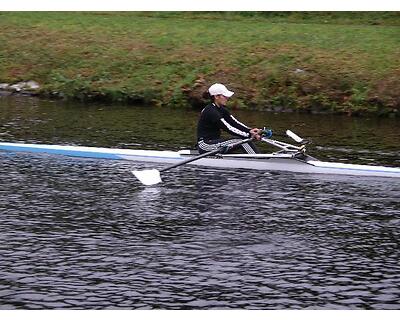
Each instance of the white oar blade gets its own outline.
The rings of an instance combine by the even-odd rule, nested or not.
[[[286,130],[286,134],[295,141],[299,143],[300,143],[304,140],[296,134],[290,130]]]
[[[156,169],[150,169],[152,170],[132,171],[132,172],[141,183],[145,185],[153,185],[161,182],[162,180],[161,181],[160,171]]]

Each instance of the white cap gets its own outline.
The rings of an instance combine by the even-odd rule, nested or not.
[[[235,93],[233,92],[228,90],[224,85],[219,83],[214,83],[208,90],[210,95],[213,96],[218,95],[222,95],[226,97],[230,97]]]

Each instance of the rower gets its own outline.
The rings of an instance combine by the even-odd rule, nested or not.
[[[252,137],[256,140],[260,140],[263,133],[263,136],[268,138],[272,136],[272,131],[270,130],[264,131],[257,128],[250,128],[233,117],[225,106],[228,100],[234,93],[234,92],[227,89],[225,85],[218,83],[216,83],[209,87],[209,88],[205,95],[212,101],[202,110],[198,123],[197,130],[197,145],[199,153],[203,153],[218,149],[219,148],[236,143],[241,140],[233,137],[227,139],[225,138],[221,138],[221,129],[236,137],[244,138],[248,138]],[[225,153],[239,148],[243,149],[245,153],[251,154],[260,153],[253,142],[249,142],[229,150],[225,150]]]

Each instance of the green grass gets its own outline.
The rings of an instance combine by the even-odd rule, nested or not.
[[[188,94],[196,91],[195,80],[204,79],[204,87],[216,81],[226,82],[238,93],[234,101],[237,106],[270,109],[282,104],[291,109],[321,111],[395,113],[400,109],[400,83],[400,14],[393,12],[337,13],[263,13],[255,12],[233,13],[157,12],[85,13],[23,12],[2,12],[0,16],[0,81],[9,83],[32,79],[42,84],[42,95],[59,95],[67,98],[85,100],[97,99],[109,101],[141,102],[165,105],[188,105]],[[296,68],[306,72],[295,73]]]

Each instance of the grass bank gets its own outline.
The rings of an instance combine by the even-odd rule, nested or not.
[[[98,100],[110,102],[143,103],[180,106],[202,106],[201,93],[208,85],[216,81],[226,83],[237,92],[233,103],[239,108],[250,108],[272,110],[295,110],[319,112],[373,113],[398,115],[400,107],[400,15],[396,13],[217,13],[181,13],[165,12],[143,13],[137,12],[107,13],[1,12],[0,19],[0,82],[12,83],[28,80],[40,82],[40,95],[87,101]]]

